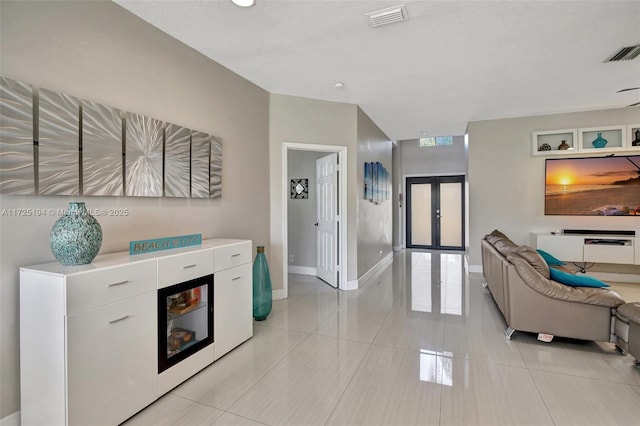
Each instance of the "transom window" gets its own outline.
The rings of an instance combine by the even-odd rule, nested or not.
[[[439,136],[435,137],[425,137],[419,139],[419,147],[427,147],[438,146],[451,145],[453,144],[453,140],[452,136]]]

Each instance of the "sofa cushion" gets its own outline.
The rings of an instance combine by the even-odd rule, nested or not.
[[[585,275],[574,274],[568,273],[551,267],[550,274],[550,278],[555,281],[574,287],[590,287],[599,288],[610,287],[609,285],[595,278]]]
[[[508,237],[498,230],[495,230],[486,236],[486,240],[495,247],[497,251],[505,257],[513,250],[519,246],[511,241]]]
[[[526,246],[520,246],[512,251],[511,254],[519,256],[526,260],[529,264],[545,278],[550,278],[550,271],[549,266],[540,254],[534,249],[530,247]]]
[[[519,255],[513,253],[508,256],[509,261],[513,264],[519,276],[526,285],[535,291],[545,296],[555,299],[578,303],[582,303],[615,308],[625,303],[625,302],[616,292],[606,288],[574,287],[568,286],[552,280],[545,278],[537,271],[533,267],[526,259]]]
[[[548,253],[543,250],[537,249],[536,251],[538,252],[549,266],[560,266],[565,265],[565,263],[556,258],[552,255]]]
[[[640,302],[633,303],[629,303],[622,305],[617,308],[617,312],[624,317],[630,322],[634,322],[640,325]]]

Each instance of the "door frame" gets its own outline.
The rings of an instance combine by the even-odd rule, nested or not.
[[[347,181],[346,177],[347,165],[347,146],[312,144],[285,142],[282,149],[282,247],[283,295],[284,299],[288,297],[288,201],[289,193],[288,170],[288,151],[292,150],[334,153],[338,154],[338,194],[339,212],[338,216],[339,224],[338,230],[339,232],[338,245],[339,255],[337,258],[339,264],[338,289],[343,290],[348,290],[347,271],[347,229]],[[317,173],[314,168],[313,173]]]
[[[448,177],[459,176],[463,177],[463,199],[463,222],[462,220],[463,233],[462,250],[467,250],[468,214],[468,207],[469,203],[468,196],[468,178],[466,173],[420,173],[418,174],[402,174],[402,180],[403,194],[402,205],[400,209],[399,216],[402,222],[402,233],[401,238],[402,248],[407,249],[407,197],[408,187],[407,182],[408,178],[425,177]]]

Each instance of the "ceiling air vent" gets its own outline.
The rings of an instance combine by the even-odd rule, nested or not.
[[[636,45],[622,48],[609,59],[608,58],[608,62],[622,61],[627,60],[631,60],[637,57],[640,53],[640,45]]]
[[[406,8],[404,5],[400,5],[370,12],[366,14],[368,17],[370,26],[373,28],[385,25],[408,20],[408,16]]]

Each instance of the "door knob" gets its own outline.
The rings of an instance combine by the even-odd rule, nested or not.
[[[318,227],[319,223],[317,222],[313,225],[317,227]]]

